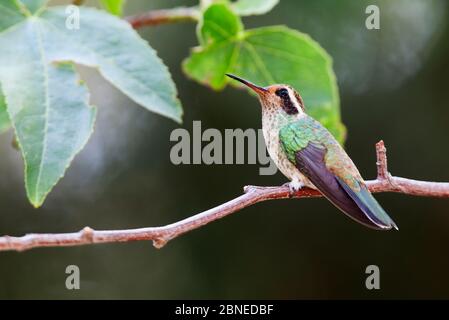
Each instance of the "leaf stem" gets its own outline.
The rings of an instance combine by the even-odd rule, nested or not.
[[[140,28],[146,26],[153,26],[163,24],[182,22],[188,21],[195,22],[199,20],[200,13],[198,7],[178,7],[180,8],[166,9],[154,10],[126,17],[125,19],[135,28]]]

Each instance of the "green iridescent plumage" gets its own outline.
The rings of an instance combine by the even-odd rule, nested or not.
[[[358,170],[352,161],[330,132],[317,121],[306,115],[301,118],[290,123],[282,127],[279,132],[279,138],[282,146],[288,158],[299,170],[305,163],[298,163],[300,153],[309,148],[313,149],[313,155],[321,155],[321,158],[313,158],[311,162],[316,164],[314,170],[318,171],[317,168],[328,172],[312,172],[310,168],[304,168],[303,173],[307,176],[317,185],[317,179],[322,182],[332,174],[339,184],[367,216],[376,224],[380,226],[393,226],[397,228],[395,224],[367,189],[365,183]]]
[[[324,160],[327,168],[352,188],[353,190],[358,191],[360,190],[359,182],[363,182],[363,179],[354,164],[329,131],[325,128],[317,121],[306,115],[300,119],[286,125],[280,129],[279,135],[281,143],[288,158],[292,163],[296,164],[296,153],[301,150],[307,147],[310,142],[315,145],[326,149]]]

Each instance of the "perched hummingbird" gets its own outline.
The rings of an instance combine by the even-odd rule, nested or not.
[[[327,199],[348,216],[358,222],[373,229],[381,230],[398,229],[396,225],[371,194],[357,168],[344,150],[329,131],[317,121],[306,114],[303,99],[291,86],[280,84],[263,87],[258,86],[246,80],[231,74],[226,75],[244,84],[258,94],[262,109],[262,126],[264,137],[270,156],[283,174],[292,181],[288,184],[291,191],[296,191],[305,186],[319,190]]]

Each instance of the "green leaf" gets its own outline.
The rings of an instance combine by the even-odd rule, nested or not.
[[[279,2],[279,0],[238,0],[232,3],[233,8],[238,15],[244,16],[255,15],[259,15],[264,14],[272,10]]]
[[[48,55],[51,61],[64,61],[68,60],[89,66],[96,67],[105,78],[133,100],[147,109],[181,123],[182,110],[173,81],[167,68],[149,45],[135,31],[128,23],[116,17],[95,9],[83,7],[80,8],[81,21],[80,30],[70,30],[64,27],[66,18],[65,9],[57,7],[46,10],[41,16],[50,48]]]
[[[3,95],[1,89],[0,91],[0,133],[2,133],[9,129],[10,128],[10,124],[9,117],[7,113],[6,106],[5,98]]]
[[[104,8],[109,12],[117,16],[122,16],[123,12],[123,8],[126,2],[126,0],[100,0],[101,3]]]
[[[0,32],[1,32],[19,23],[25,19],[24,15],[18,7],[17,3],[11,0],[6,1],[0,1]]]
[[[23,154],[25,165],[25,181],[28,197],[34,206],[39,207],[53,187],[64,174],[74,157],[83,147],[92,133],[96,109],[88,105],[88,90],[78,78],[73,67],[73,62],[97,68],[104,77],[133,100],[150,110],[180,122],[182,110],[176,96],[176,89],[167,69],[146,42],[125,22],[102,11],[80,7],[80,29],[67,28],[65,7],[55,7],[38,11],[38,16],[27,16],[15,0],[4,0],[0,8],[0,21],[2,21],[0,33],[0,84],[5,98],[9,116]]]
[[[44,50],[46,45],[41,27],[37,21],[31,21],[26,24],[0,36],[0,46],[7,49],[0,52],[0,78],[6,99],[8,109],[25,162],[25,179],[28,198],[35,207],[40,206],[51,189],[63,175],[73,158],[87,141],[92,131],[95,117],[95,109],[87,105],[88,97],[86,88],[79,83],[71,63],[59,64],[49,62]],[[27,50],[20,50],[25,42]],[[3,61],[10,61],[7,66]],[[17,41],[17,45],[13,45],[13,41]]]
[[[219,3],[209,7],[204,13],[199,24],[199,30],[198,37],[202,45],[223,41],[235,36],[243,30],[243,26],[238,16],[224,3]]]
[[[21,2],[26,8],[29,12],[31,14],[33,14],[46,5],[49,0],[17,0],[17,3],[20,5]],[[6,1],[9,2],[8,0]]]
[[[338,87],[332,67],[332,61],[330,57],[321,46],[307,35],[283,26],[274,26],[242,31],[231,35],[226,39],[219,38],[219,41],[210,42],[206,45],[194,49],[190,57],[183,62],[183,68],[186,74],[196,80],[217,90],[224,88],[228,82],[236,86],[241,86],[238,82],[232,80],[225,76],[225,73],[232,73],[264,86],[279,83],[286,83],[291,85],[299,91],[305,102],[308,113],[321,122],[333,133],[340,142],[344,141],[345,130],[340,119]],[[209,10],[222,11],[222,17],[227,17],[226,21],[221,26],[228,25],[236,19],[229,17],[230,8],[224,8],[222,4],[214,4],[207,9],[203,15],[207,16]],[[211,25],[205,19],[202,23],[202,34],[207,34],[209,28],[216,31],[219,26]],[[236,24],[233,29],[238,29]]]

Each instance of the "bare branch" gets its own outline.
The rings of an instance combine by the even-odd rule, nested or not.
[[[389,176],[387,161],[386,148],[383,140],[380,140],[376,145],[376,154],[377,162],[376,160],[377,170],[377,179],[379,180],[383,180],[388,178]]]
[[[140,28],[146,26],[153,26],[163,24],[179,22],[190,21],[196,22],[199,18],[199,12],[197,7],[179,7],[180,8],[154,10],[144,13],[138,14],[124,18],[132,25],[133,28]]]
[[[203,226],[259,202],[277,199],[318,197],[323,195],[318,191],[306,187],[292,194],[287,186],[271,187],[245,186],[243,195],[218,206],[185,219],[165,226],[123,230],[94,230],[88,227],[78,232],[54,234],[29,234],[22,237],[12,237],[8,236],[0,237],[0,251],[14,250],[21,251],[38,247],[57,247],[83,245],[98,243],[104,243],[138,241],[147,241],[151,240],[156,248],[161,248],[169,241],[183,234]],[[449,183],[431,182],[421,181],[392,176],[388,173],[386,151],[383,141],[376,143],[378,176],[376,180],[366,181],[371,192],[393,192],[426,197],[449,197]]]

